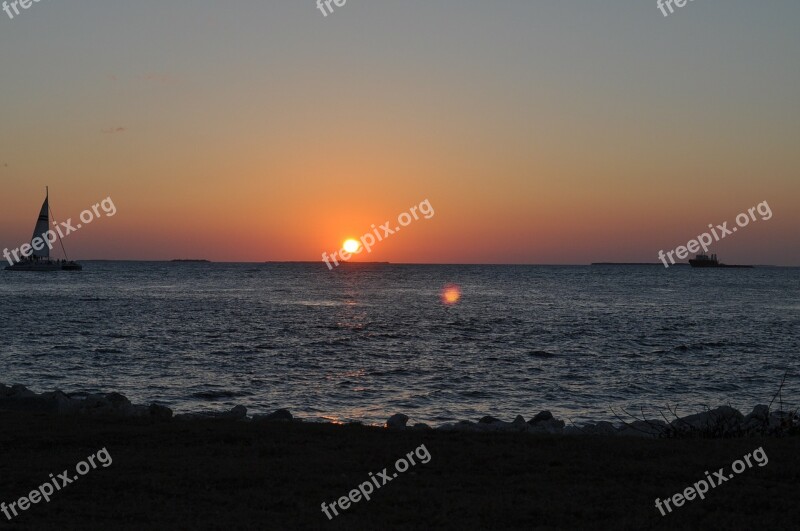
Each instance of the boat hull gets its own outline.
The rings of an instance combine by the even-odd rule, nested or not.
[[[82,266],[77,263],[51,263],[19,263],[3,268],[7,271],[26,272],[42,272],[65,271],[82,271]]]
[[[694,268],[714,268],[721,267],[719,263],[715,261],[709,260],[689,260],[689,264]]]
[[[753,265],[733,265],[721,264],[715,261],[707,260],[689,260],[689,264],[694,268],[753,268]]]

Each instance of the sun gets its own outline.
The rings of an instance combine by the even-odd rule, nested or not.
[[[357,253],[361,249],[361,244],[358,240],[352,239],[347,239],[343,244],[343,249],[347,252],[353,254]]]

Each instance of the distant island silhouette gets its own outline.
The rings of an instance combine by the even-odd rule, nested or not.
[[[316,264],[322,262],[316,261],[265,261],[264,264]],[[346,264],[353,265],[390,265],[390,262],[349,262],[341,262],[342,265]]]
[[[625,263],[603,262],[593,263],[592,262],[591,266],[654,266],[658,265],[663,267],[663,263]],[[673,266],[688,266],[688,263],[677,263]]]

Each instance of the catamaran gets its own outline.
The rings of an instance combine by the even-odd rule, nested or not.
[[[52,241],[46,238],[50,232],[50,220],[51,210],[49,206],[49,189],[46,189],[46,196],[36,223],[31,242],[32,254],[15,264],[4,268],[9,271],[29,271],[36,272],[59,271],[79,271],[83,269],[79,263],[69,260],[62,240],[58,231],[53,230],[51,234],[55,234],[61,245],[65,260],[50,260],[50,252]]]

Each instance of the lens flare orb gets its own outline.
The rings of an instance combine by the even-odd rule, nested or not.
[[[453,305],[459,302],[461,295],[461,290],[459,286],[454,284],[449,284],[443,288],[441,292],[441,298],[442,302],[446,305]]]

